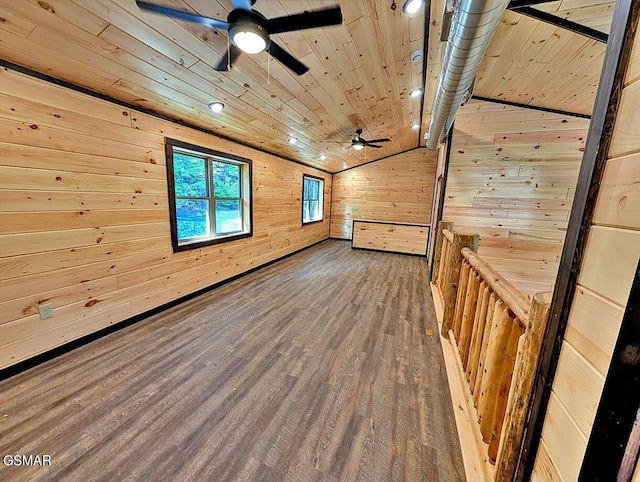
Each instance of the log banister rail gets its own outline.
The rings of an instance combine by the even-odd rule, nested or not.
[[[515,473],[522,443],[536,366],[548,317],[550,293],[538,293],[530,300],[506,280],[478,255],[479,236],[455,233],[450,222],[441,222],[437,227],[432,288],[441,306],[441,333],[450,343],[457,360],[457,376],[466,388],[466,400],[469,412],[475,415],[477,426],[469,436],[473,437],[484,462],[483,470],[485,481],[511,481]]]
[[[518,321],[525,327],[528,319],[531,302],[530,300],[509,283],[484,260],[476,253],[468,248],[463,248],[461,252],[462,256],[466,259],[473,268],[478,271],[489,286],[493,291],[508,307],[516,316]]]

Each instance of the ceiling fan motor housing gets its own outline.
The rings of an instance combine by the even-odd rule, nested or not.
[[[250,32],[260,37],[264,42],[265,46],[260,52],[268,49],[271,42],[268,31],[265,26],[267,20],[260,12],[237,9],[231,11],[228,16],[227,21],[230,25],[229,30],[229,39],[235,46],[248,53],[259,53],[257,52],[249,52],[235,41],[235,37],[238,33],[245,32]]]

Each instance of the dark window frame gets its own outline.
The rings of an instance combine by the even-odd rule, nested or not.
[[[166,137],[165,142],[165,150],[169,204],[171,239],[174,252],[184,251],[241,239],[253,236],[253,199],[252,176],[252,160],[174,139]],[[173,156],[175,149],[192,152],[197,157],[201,157],[207,161],[205,172],[210,175],[213,162],[225,162],[240,166],[240,198],[243,226],[246,219],[247,229],[239,232],[218,235],[187,243],[181,242],[178,238],[178,231],[176,205],[176,200],[184,198],[176,195],[173,162]],[[206,198],[210,203],[210,210],[215,210],[215,200],[226,200],[226,198],[215,198],[213,190],[213,186],[210,179],[206,179],[210,195]],[[211,221],[213,230],[215,230],[215,217]]]
[[[316,176],[309,174],[303,173],[302,182],[301,209],[301,222],[303,226],[312,224],[324,222],[324,195],[325,179],[321,177]],[[318,196],[322,195],[322,200],[318,199],[318,203],[322,213],[322,217],[317,220],[311,220],[305,221],[304,214],[305,192],[305,178],[319,182]]]

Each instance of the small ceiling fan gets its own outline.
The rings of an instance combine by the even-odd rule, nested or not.
[[[361,150],[366,147],[380,148],[384,146],[376,145],[374,144],[378,143],[385,142],[390,142],[390,138],[385,138],[370,140],[366,140],[360,136],[364,130],[360,129],[356,129],[356,135],[352,136],[351,143],[351,147],[356,150]]]
[[[236,60],[241,52],[256,54],[265,50],[296,74],[301,76],[310,69],[270,39],[270,35],[286,32],[341,24],[343,19],[341,10],[339,6],[321,10],[307,11],[297,14],[269,19],[265,18],[262,14],[252,8],[257,0],[231,0],[233,9],[228,13],[227,22],[171,8],[136,0],[138,7],[143,10],[164,15],[181,20],[195,23],[222,30],[229,30],[229,49],[215,69],[219,71],[226,71]]]

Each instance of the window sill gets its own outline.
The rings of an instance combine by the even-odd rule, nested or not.
[[[174,252],[190,250],[232,241],[245,238],[252,237],[252,231],[248,231],[210,238],[203,239],[181,244],[174,244],[173,247]]]
[[[302,226],[304,226],[312,224],[320,223],[324,221],[324,219],[320,219],[318,220],[302,221]]]

